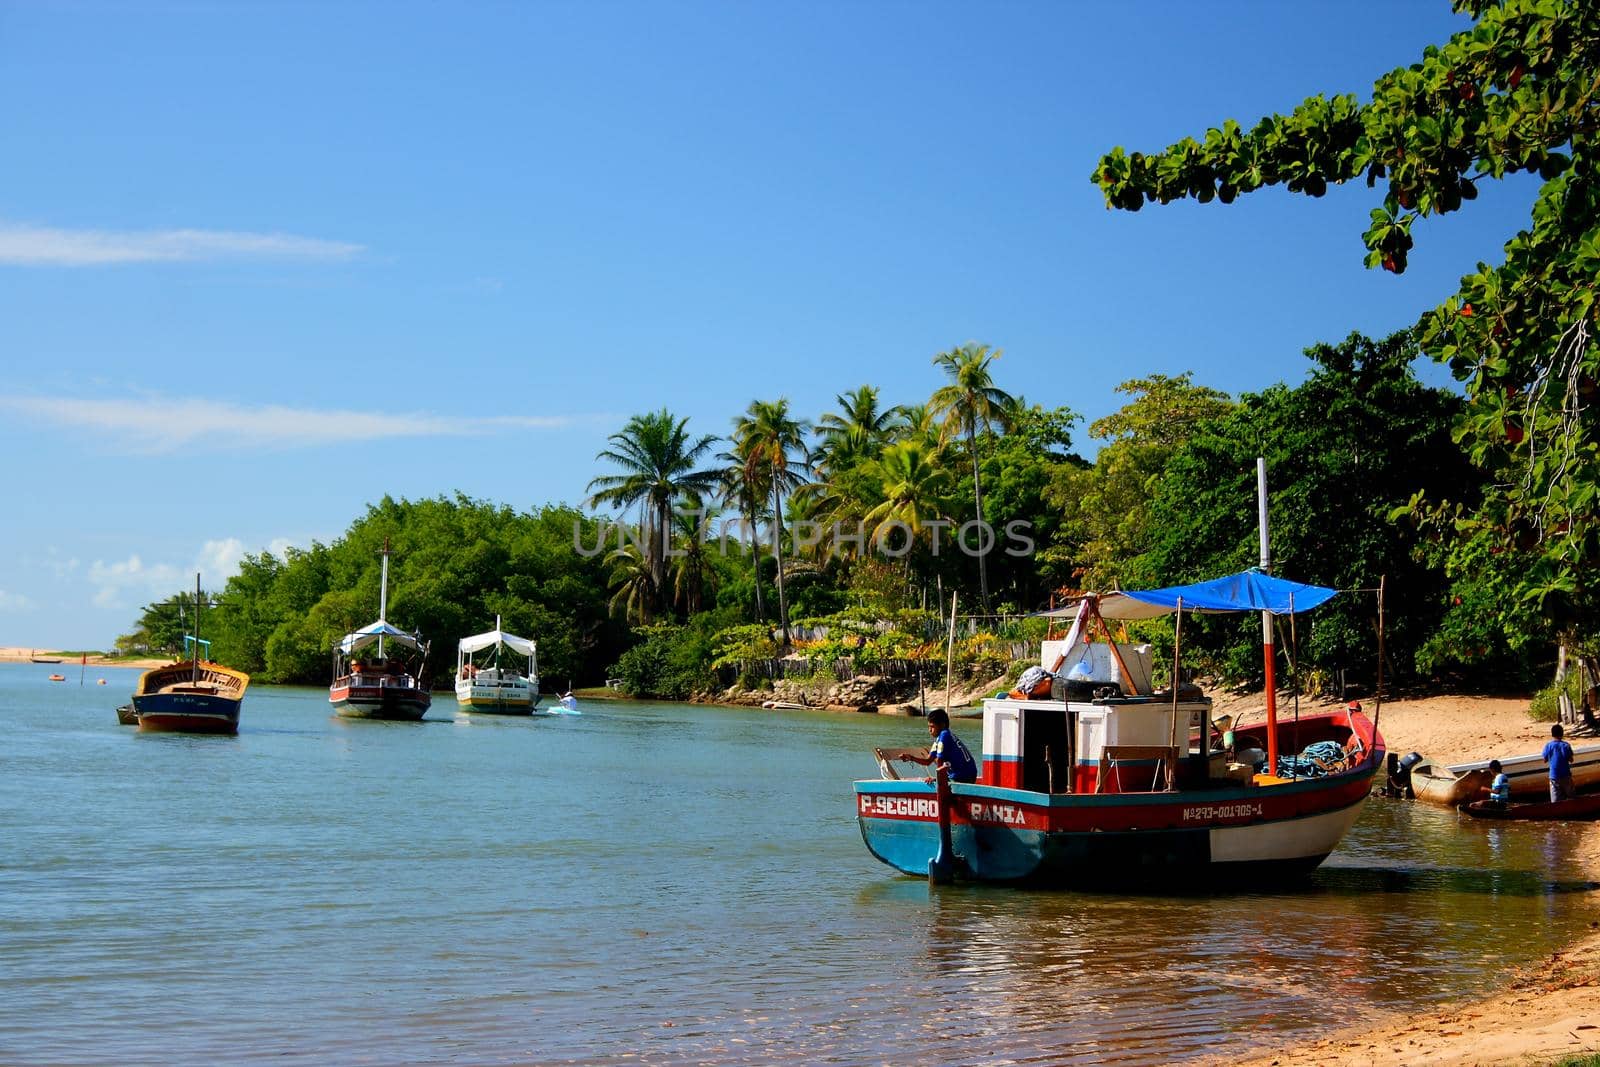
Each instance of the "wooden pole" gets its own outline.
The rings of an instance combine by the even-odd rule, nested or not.
[[[1380,583],[1378,589],[1378,612],[1377,616],[1378,658],[1373,716],[1373,744],[1369,747],[1375,752],[1378,735],[1378,723],[1381,710],[1383,691],[1384,635],[1384,610],[1386,575],[1380,577]]]
[[[1265,697],[1267,724],[1267,756],[1269,773],[1276,775],[1279,751],[1277,731],[1275,661],[1273,630],[1273,612],[1263,610],[1261,614],[1263,637]],[[1271,567],[1266,470],[1264,458],[1258,457],[1257,464],[1258,498],[1258,531],[1260,551],[1260,570],[1265,574],[1271,575]]]
[[[1091,598],[1089,602],[1094,618],[1098,622],[1123,679],[1128,682],[1133,691],[1130,695],[1139,695],[1137,686],[1121,655],[1119,648],[1110,631],[1108,625],[1099,612],[1097,602]]]
[[[958,593],[953,592],[947,644],[947,662],[945,706],[947,716],[950,710],[952,695],[953,651]]]
[[[1173,664],[1171,683],[1172,695],[1172,713],[1173,717],[1172,736],[1175,744],[1178,729],[1179,680],[1182,608],[1182,597],[1178,596],[1176,606]],[[1209,738],[1210,722],[1208,714],[1202,724],[1201,755],[1209,754]],[[1184,747],[1187,752],[1187,738]]]

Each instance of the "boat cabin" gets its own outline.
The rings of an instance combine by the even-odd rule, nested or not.
[[[981,784],[1050,794],[1158,792],[1273,784],[1292,780],[1265,773],[1266,724],[1243,728],[1230,738],[1225,723],[1213,722],[1211,701],[1193,685],[1156,690],[1151,686],[1150,648],[1146,645],[1117,644],[1115,653],[1104,643],[1080,645],[1063,668],[1063,642],[1044,642],[1040,666],[1058,669],[1049,696],[991,698],[984,701]],[[1296,754],[1316,742],[1335,741],[1349,759],[1365,752],[1347,709],[1336,713],[1322,712],[1277,724],[1281,750]]]

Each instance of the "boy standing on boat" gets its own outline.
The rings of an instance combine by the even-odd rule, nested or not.
[[[974,783],[977,776],[977,765],[966,746],[949,730],[949,717],[944,709],[935,708],[927,712],[928,731],[933,739],[926,753],[916,749],[876,750],[876,756],[884,760],[905,759],[925,766],[944,767],[951,782]]]
[[[1551,727],[1552,740],[1546,744],[1542,752],[1542,757],[1549,767],[1549,785],[1551,802],[1557,802],[1569,799],[1573,796],[1573,782],[1571,772],[1573,751],[1569,743],[1563,738],[1564,730],[1559,723]]]

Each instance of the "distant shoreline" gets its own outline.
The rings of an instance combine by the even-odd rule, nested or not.
[[[103,655],[89,655],[84,662],[77,653],[70,655],[47,647],[10,646],[0,646],[0,662],[16,662],[29,663],[35,655],[61,659],[59,663],[39,665],[65,667],[75,665],[84,665],[105,668],[122,668],[146,670],[173,662],[170,657],[124,658],[109,658]]]

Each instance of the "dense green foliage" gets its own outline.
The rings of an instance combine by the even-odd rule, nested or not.
[[[1329,184],[1361,178],[1384,192],[1365,235],[1367,266],[1404,272],[1416,218],[1457,211],[1476,198],[1479,183],[1519,172],[1543,180],[1529,227],[1510,237],[1499,266],[1482,265],[1462,279],[1459,291],[1421,317],[1416,335],[1427,354],[1448,365],[1469,394],[1455,437],[1484,475],[1479,496],[1422,493],[1408,503],[1413,513],[1448,543],[1433,559],[1445,562],[1478,619],[1452,623],[1454,655],[1489,641],[1519,644],[1536,635],[1596,651],[1600,550],[1600,408],[1600,348],[1596,334],[1596,280],[1600,267],[1600,53],[1600,7],[1582,0],[1455,0],[1476,23],[1408,66],[1381,76],[1366,105],[1349,96],[1309,98],[1290,114],[1267,116],[1247,132],[1232,120],[1150,157],[1118,148],[1101,159],[1093,174],[1109,206],[1129,210],[1186,197],[1229,203],[1240,193],[1275,184],[1321,197]]]
[[[536,639],[542,677],[551,685],[594,680],[627,641],[623,625],[608,612],[607,573],[601,558],[574,549],[575,525],[585,547],[597,543],[596,521],[570,508],[551,506],[524,513],[467,498],[396,501],[387,497],[373,506],[335,543],[289,550],[281,560],[268,553],[247,557],[203,622],[215,659],[247,670],[264,682],[319,684],[328,681],[333,644],[344,634],[377,618],[382,548],[386,538],[391,544],[388,620],[432,643],[426,666],[430,680],[444,679],[453,668],[457,639],[492,628],[498,614],[504,629]],[[159,604],[146,610],[145,617],[165,618],[171,610]]]

